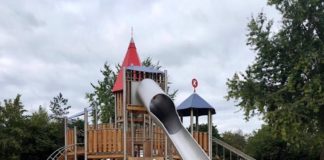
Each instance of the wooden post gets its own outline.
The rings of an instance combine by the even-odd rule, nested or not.
[[[97,125],[97,106],[94,107],[94,113],[93,116],[94,116],[94,126],[95,126],[95,128],[97,130],[98,129],[98,125]],[[92,112],[93,113],[93,112]]]
[[[193,136],[193,110],[191,107],[190,114],[190,131]]]
[[[67,138],[67,117],[64,117],[64,133],[65,147],[64,155],[64,159],[67,160],[67,147],[68,145],[67,142],[68,144],[67,140],[68,136]]]
[[[164,70],[165,77],[165,81],[164,88],[165,93],[168,93],[168,79],[167,70]],[[165,159],[169,158],[168,157],[168,148],[167,150],[168,144],[168,138],[165,134],[165,152],[164,150],[165,155]]]
[[[146,127],[146,114],[143,114],[143,119],[144,117],[143,124],[144,122],[143,129],[143,157],[145,157],[146,149],[145,145],[146,141],[146,129],[145,131]]]
[[[88,159],[87,156],[88,140],[88,134],[87,136],[88,132],[88,112],[86,107],[84,110],[84,159],[86,160]]]
[[[134,127],[133,116],[133,112],[130,113],[131,119],[131,152],[132,152],[131,154],[134,158]]]
[[[196,119],[196,132],[199,132],[199,117],[197,112]]]
[[[223,160],[225,160],[225,147],[223,145]]]
[[[165,154],[165,160],[169,159],[168,158],[168,138],[165,134],[165,152],[164,150]]]
[[[126,69],[125,67],[121,69],[123,69],[123,140],[124,156],[124,160],[127,160],[127,145],[126,147],[127,143],[126,141],[127,137],[127,118],[126,101]]]
[[[149,124],[150,122],[149,127],[150,125],[149,133],[150,137],[149,135],[150,139],[150,143],[151,141],[150,145],[150,149],[151,159],[153,156],[153,139],[154,141],[153,133],[153,129],[151,116],[149,116]]]
[[[219,144],[215,143],[216,147],[216,156],[218,156],[218,145]]]
[[[116,93],[114,97],[115,107],[115,120],[114,124],[116,124],[113,126],[117,128],[117,117],[118,117],[117,113],[117,109],[118,105],[117,102],[117,98],[118,92],[117,95]]]
[[[74,160],[77,160],[77,129],[75,125],[74,128]]]
[[[210,109],[208,112],[208,150],[210,159],[212,159],[212,117]]]

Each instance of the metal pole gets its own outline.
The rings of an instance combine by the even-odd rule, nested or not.
[[[88,112],[86,108],[84,110],[84,159],[87,160],[87,156],[88,142]]]
[[[123,142],[124,148],[123,146],[124,150],[124,160],[127,160],[127,145],[126,147],[127,143],[126,141],[127,137],[127,119],[126,102],[126,69],[125,67],[121,69],[123,69]]]
[[[66,143],[68,143],[67,140],[67,117],[64,117],[64,134],[65,146],[64,159],[67,160],[67,148],[66,148],[68,144]]]
[[[190,131],[193,137],[193,110],[191,107],[190,114]]]
[[[74,160],[77,160],[77,129],[75,125],[74,128]]]
[[[209,142],[208,141],[209,156],[211,160],[212,158],[212,117],[210,109],[208,112],[208,138],[209,136],[208,140]]]

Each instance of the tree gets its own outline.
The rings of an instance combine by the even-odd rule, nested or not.
[[[18,94],[14,100],[10,99],[5,99],[4,101],[4,105],[0,105],[0,159],[21,159],[20,154],[23,149],[22,144],[23,140],[25,137],[25,122],[26,116],[22,115],[25,111],[22,104],[20,100],[21,96],[21,95]]]
[[[298,150],[300,151],[295,151],[290,148],[288,143],[284,140],[274,136],[273,135],[269,126],[267,125],[263,125],[262,128],[252,133],[247,140],[247,143],[244,150],[248,154],[252,156],[257,159],[269,160],[278,159],[318,159],[318,155],[311,153],[304,149]],[[306,146],[303,147],[307,148]]]
[[[272,134],[286,141],[289,145],[289,147],[298,150],[307,145],[309,152],[319,150],[317,146],[323,146],[324,118],[324,56],[324,5],[322,0],[297,0],[293,1],[289,0],[269,0],[268,4],[273,5],[282,15],[281,27],[275,33],[272,29],[273,21],[267,19],[265,15],[261,12],[257,17],[253,17],[248,26],[247,42],[257,54],[254,63],[248,67],[245,73],[235,74],[232,79],[228,80],[227,85],[229,89],[227,99],[234,99],[244,112],[247,120],[256,114],[261,114],[264,120],[269,126]]]
[[[240,150],[243,150],[246,144],[245,136],[243,134],[241,130],[237,130],[239,131],[233,132],[227,131],[222,134],[222,139],[227,143]]]
[[[63,118],[70,112],[67,110],[71,108],[71,106],[67,105],[68,101],[68,99],[64,98],[62,94],[63,93],[59,93],[59,95],[55,97],[54,96],[52,101],[50,101],[50,109],[53,114],[52,116],[51,114],[51,118],[53,118],[57,120],[62,121]]]
[[[162,67],[159,62],[160,61],[158,61],[154,63],[151,57],[149,57],[145,58],[142,62],[142,65],[148,67],[154,67],[152,68],[160,70]],[[168,85],[167,92],[169,93],[167,93],[173,101],[174,99],[175,101],[175,98],[177,94],[178,90],[177,89],[172,91],[173,92],[170,92],[170,88]],[[169,82],[168,82],[169,85],[173,83]]]
[[[151,57],[149,57],[145,58],[142,62],[142,65],[146,67],[153,67],[154,69],[158,69],[158,70],[162,68],[162,67],[159,63],[159,61],[155,63],[153,61]]]
[[[64,145],[64,132],[63,128],[62,121],[52,121],[48,114],[44,108],[40,106],[37,112],[32,113],[32,115],[25,115],[26,110],[24,110],[24,107],[21,101],[20,102],[21,95],[18,94],[14,99],[5,99],[3,106],[0,102],[0,159],[45,159],[55,150],[60,147]]]
[[[245,148],[246,153],[250,154],[252,156],[257,159],[287,159],[283,157],[288,154],[287,153],[286,151],[287,147],[286,143],[282,140],[273,136],[269,127],[270,126],[263,125],[262,128],[257,131],[254,131],[250,137],[248,138],[246,147]]]
[[[39,159],[40,160],[45,159],[55,150],[63,145],[63,135],[60,133],[55,132],[55,130],[62,128],[62,125],[55,125],[59,122],[51,122],[49,117],[48,114],[44,108],[40,106],[37,112],[32,113],[32,115],[27,119],[26,120],[26,128],[25,137],[23,141],[22,146],[24,148],[21,153],[22,157],[24,157],[24,159],[31,159],[35,160]]]
[[[103,81],[98,80],[96,85],[95,86],[92,82],[91,85],[94,90],[92,93],[86,93],[86,98],[87,98],[89,102],[91,107],[96,108],[99,110],[99,115],[101,122],[106,123],[108,123],[110,119],[114,119],[115,114],[114,109],[115,103],[114,99],[114,95],[112,91],[117,75],[106,62],[104,65],[104,69],[100,71],[104,77]],[[117,64],[116,69],[120,68]]]

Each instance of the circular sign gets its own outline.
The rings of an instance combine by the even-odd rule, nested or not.
[[[197,88],[198,84],[198,83],[197,79],[193,78],[195,79],[192,79],[192,85],[194,88],[195,90]]]

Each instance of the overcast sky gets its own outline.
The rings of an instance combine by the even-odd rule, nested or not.
[[[247,25],[252,15],[257,15],[260,11],[264,11],[268,17],[279,17],[273,7],[266,6],[266,0],[201,0],[197,1],[177,0],[150,1],[146,0],[133,0],[126,1],[100,0],[75,1],[62,0],[20,1],[11,0],[0,2],[0,100],[14,98],[17,93],[22,94],[22,101],[29,112],[37,111],[39,105],[48,106],[50,100],[60,92],[67,98],[72,106],[71,113],[78,112],[89,105],[85,99],[85,93],[93,91],[89,84],[103,78],[99,71],[105,62],[114,65],[122,62],[130,40],[131,27],[134,27],[134,37],[138,52],[142,60],[146,57],[152,57],[153,61],[158,61],[169,74],[169,79],[172,83],[171,88],[179,90],[175,103],[179,104],[193,92],[190,79],[195,78],[199,81],[197,92],[216,108],[217,113],[214,117],[214,121],[221,133],[228,130],[234,131],[240,129],[245,133],[249,133],[258,128],[263,123],[258,118],[254,118],[247,122],[243,118],[243,114],[233,101],[227,101],[223,98],[227,94],[226,79],[231,77],[236,72],[243,71],[253,62],[255,54],[246,43]],[[205,117],[200,120],[205,122]]]

